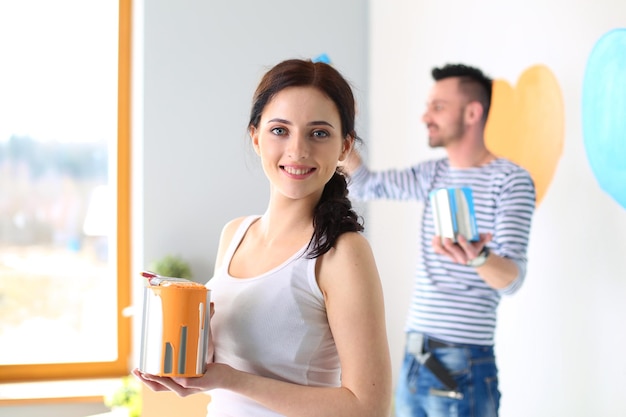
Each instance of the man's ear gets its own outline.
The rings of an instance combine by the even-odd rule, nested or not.
[[[466,124],[474,124],[479,123],[482,119],[483,112],[483,108],[481,104],[477,101],[470,101],[465,107],[465,120]]]
[[[248,131],[255,151],[260,157],[260,151],[258,139],[258,130],[253,126],[249,126]]]
[[[353,136],[351,135],[347,135],[345,139],[342,142],[342,151],[339,157],[339,161],[344,161],[349,155],[352,150],[355,141]]]

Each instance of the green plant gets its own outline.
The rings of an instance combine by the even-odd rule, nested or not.
[[[121,379],[121,384],[112,394],[105,396],[104,400],[105,406],[112,408],[125,408],[128,412],[128,417],[140,417],[141,415],[142,404],[141,393],[141,386],[138,380],[132,376],[126,376]]]
[[[191,269],[188,263],[181,257],[177,255],[167,255],[162,258],[153,262],[150,266],[151,271],[163,276],[180,278],[191,279],[192,277]]]

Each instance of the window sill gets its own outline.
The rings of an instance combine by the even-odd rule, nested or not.
[[[120,385],[120,378],[112,378],[109,379],[71,380],[36,382],[4,383],[0,384],[0,405],[71,402],[102,402],[104,397],[114,392]]]

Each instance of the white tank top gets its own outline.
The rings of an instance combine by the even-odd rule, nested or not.
[[[208,284],[215,307],[215,313],[211,321],[211,326],[215,349],[215,362],[227,364],[239,370],[271,378],[308,386],[340,386],[340,365],[338,355],[328,322],[323,295],[316,281],[315,272],[316,259],[306,259],[305,246],[282,264],[259,276],[241,279],[230,276],[228,271],[233,255],[249,227],[260,216],[250,216],[242,221],[228,248],[221,266]],[[212,398],[208,408],[210,417],[280,416],[274,412],[245,397],[222,389],[208,392]]]

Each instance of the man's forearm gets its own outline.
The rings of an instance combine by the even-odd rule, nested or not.
[[[519,275],[520,272],[517,265],[513,260],[491,253],[488,257],[485,263],[481,266],[476,268],[476,271],[481,278],[491,287],[498,290],[505,288],[512,284]]]

